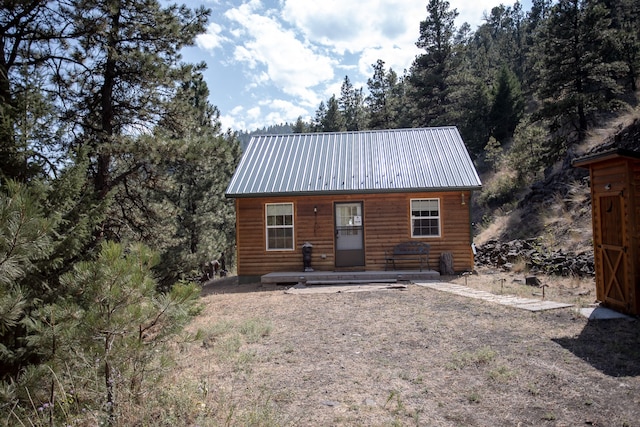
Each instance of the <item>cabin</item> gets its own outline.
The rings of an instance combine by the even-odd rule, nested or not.
[[[348,132],[271,135],[257,135],[252,138],[226,191],[226,197],[235,199],[236,219],[237,274],[243,284],[271,272],[304,272],[303,247],[310,257],[310,267],[317,271],[384,271],[388,266],[384,257],[394,246],[406,242],[424,242],[430,246],[429,265],[431,269],[437,268],[439,255],[445,252],[453,258],[453,268],[458,272],[472,270],[474,263],[472,244],[470,201],[473,191],[481,188],[481,183],[461,136],[455,127],[426,128]],[[419,269],[417,263],[403,268]]]
[[[620,312],[635,315],[640,315],[640,119],[636,119],[633,123],[573,162],[573,166],[588,168],[590,175],[590,189],[592,201],[592,216],[594,251],[594,259],[596,271],[596,297],[603,305]]]

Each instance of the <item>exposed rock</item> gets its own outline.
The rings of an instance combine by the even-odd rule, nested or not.
[[[538,245],[535,239],[515,240],[504,243],[494,240],[490,240],[483,245],[476,247],[477,253],[475,259],[476,266],[485,266],[498,267],[505,271],[511,271],[518,262],[523,262],[527,270],[534,274],[538,272],[548,274],[564,276],[578,276],[582,277],[595,275],[594,260],[593,253],[570,253],[560,250],[548,251]]]

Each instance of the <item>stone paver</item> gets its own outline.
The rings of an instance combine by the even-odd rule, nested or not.
[[[487,301],[530,311],[539,311],[562,308],[572,307],[572,304],[561,303],[552,301],[524,298],[508,295],[497,295],[484,291],[470,288],[460,285],[444,282],[415,281],[414,284],[440,291],[452,293],[458,295]]]

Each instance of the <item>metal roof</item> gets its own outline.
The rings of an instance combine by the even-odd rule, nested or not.
[[[456,189],[478,189],[482,184],[456,127],[424,128],[351,132],[272,135],[257,135],[252,138],[226,191],[227,197],[249,197],[299,194],[368,193],[447,190]]]

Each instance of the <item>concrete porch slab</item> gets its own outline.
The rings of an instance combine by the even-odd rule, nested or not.
[[[580,313],[585,317],[590,320],[598,320],[621,319],[632,319],[632,317],[608,308],[604,307],[591,307],[580,309]]]
[[[357,283],[361,284],[370,283],[389,283],[420,280],[437,280],[440,276],[438,272],[433,270],[426,270],[422,271],[414,270],[395,270],[393,271],[323,271],[301,272],[273,272],[261,276],[261,283],[266,284],[306,283],[307,285],[326,284],[350,284]]]
[[[385,284],[367,283],[365,284],[351,284],[312,286],[298,284],[286,290],[285,289],[285,294],[315,294],[338,293],[368,292],[375,291],[406,290],[408,285],[394,284]]]

